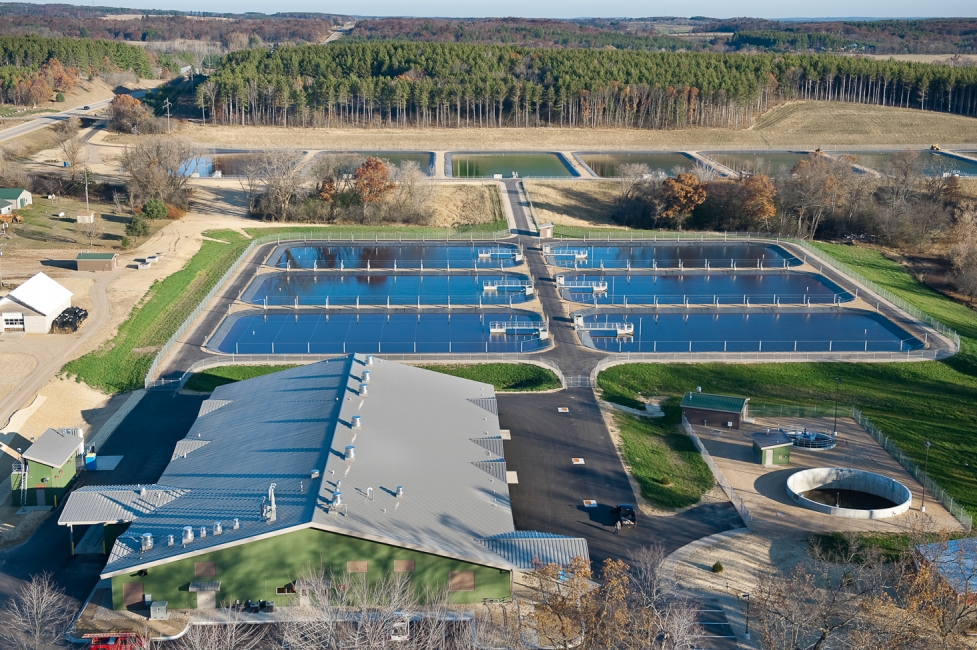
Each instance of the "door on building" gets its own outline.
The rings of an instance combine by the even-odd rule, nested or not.
[[[140,582],[123,583],[123,593],[124,607],[127,609],[140,609],[144,608],[144,585]]]
[[[197,609],[216,609],[216,592],[212,591],[201,591],[197,593]]]
[[[35,490],[36,496],[36,506],[46,506],[45,490],[42,488],[38,488]]]

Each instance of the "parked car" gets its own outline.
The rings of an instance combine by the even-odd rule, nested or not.
[[[615,524],[616,531],[620,531],[622,527],[636,527],[636,516],[634,506],[626,503],[623,503],[616,506],[614,510],[617,520]]]

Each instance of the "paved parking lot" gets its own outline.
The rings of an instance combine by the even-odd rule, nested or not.
[[[638,514],[638,527],[616,536],[612,508],[620,502],[635,503],[635,495],[603,420],[593,391],[587,387],[545,394],[499,394],[500,427],[510,430],[512,439],[505,442],[506,468],[517,472],[519,484],[509,486],[516,529],[533,530],[587,538],[595,569],[607,558],[627,559],[630,550],[657,542],[670,552],[694,540],[744,525],[730,503],[703,504],[671,517],[649,517]],[[584,499],[597,500],[597,507],[584,507]],[[583,457],[585,465],[572,465],[572,457]],[[557,412],[559,407],[567,407],[568,413]]]

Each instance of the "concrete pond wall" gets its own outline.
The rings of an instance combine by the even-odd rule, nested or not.
[[[900,482],[880,474],[866,471],[843,468],[815,468],[797,472],[787,479],[787,491],[792,501],[806,508],[832,516],[860,519],[880,519],[896,516],[909,510],[912,497],[910,490]],[[859,491],[885,498],[898,505],[888,508],[875,510],[842,508],[818,503],[802,496],[804,492],[816,489],[839,489]]]

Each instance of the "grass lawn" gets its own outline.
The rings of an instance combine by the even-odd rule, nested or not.
[[[910,533],[855,533],[854,539],[856,548],[860,545],[866,549],[872,549],[880,553],[885,562],[894,562],[903,557],[914,548],[916,544],[939,542],[966,537],[966,533],[961,532],[946,536],[935,534],[925,534],[920,537],[910,537]],[[842,532],[830,532],[828,533],[814,533],[809,536],[808,544],[811,551],[816,545],[830,559],[844,561],[851,553],[853,541]],[[858,553],[854,555],[855,560],[859,562],[863,559]]]
[[[551,371],[532,364],[500,363],[487,363],[483,364],[447,365],[425,365],[419,367],[450,375],[490,384],[498,391],[524,392],[556,389],[561,387],[560,379]]]
[[[489,235],[502,231],[508,232],[507,222],[497,220],[488,222],[458,226],[450,229],[431,226],[404,226],[400,225],[380,226],[358,225],[335,225],[314,227],[304,226],[284,226],[268,228],[245,228],[246,232],[253,236],[274,235],[290,235],[308,233],[310,237],[324,237],[328,235],[334,240],[340,240],[354,234],[357,238],[372,237],[377,235],[381,238],[396,239],[400,236],[407,238],[418,238],[425,237],[432,240],[443,239],[449,233],[456,238],[460,235]]]
[[[231,366],[224,366],[207,369],[194,374],[188,381],[184,387],[188,390],[207,392],[211,392],[219,386],[243,380],[262,376],[295,367],[295,365],[235,365]]]
[[[662,406],[666,416],[656,419],[640,418],[618,413],[613,414],[622,440],[621,451],[632,475],[639,484],[642,497],[655,506],[670,509],[676,509],[695,504],[714,484],[714,477],[691,440],[677,426],[680,421],[681,413],[678,400],[666,400]]]
[[[25,219],[24,223],[12,225],[9,231],[13,236],[10,242],[11,248],[47,248],[68,246],[89,249],[89,239],[81,232],[81,224],[76,223],[76,213],[85,210],[85,201],[63,196],[55,201],[34,194],[33,204],[16,212]],[[103,234],[94,240],[94,250],[121,250],[121,240],[130,217],[114,214],[114,205],[92,201],[91,207],[101,218]],[[171,222],[164,219],[149,222],[151,236]],[[147,238],[139,238],[136,244],[140,244]],[[62,212],[66,213],[64,217],[57,216]]]
[[[73,375],[90,386],[109,392],[123,392],[143,387],[145,376],[157,351],[196,307],[209,290],[238,257],[247,245],[248,240],[235,231],[207,231],[206,236],[228,242],[204,241],[199,251],[184,268],[161,281],[154,283],[141,303],[136,306],[119,328],[117,335],[103,347],[66,364],[62,371]]]
[[[841,404],[857,407],[919,464],[924,464],[924,441],[932,441],[928,474],[966,508],[977,515],[977,450],[974,443],[977,413],[977,313],[933,291],[915,280],[910,273],[875,250],[837,245],[818,244],[823,252],[858,269],[862,274],[956,330],[961,336],[961,352],[947,360],[905,363],[638,364],[621,365],[602,372],[597,379],[605,399],[626,405],[641,407],[641,395],[679,395],[700,385],[707,392],[747,396],[766,404],[830,404],[834,401],[836,376],[841,378]]]

